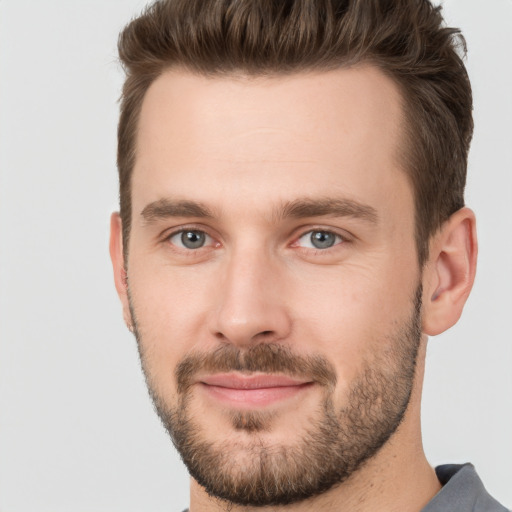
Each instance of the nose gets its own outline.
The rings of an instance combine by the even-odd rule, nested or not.
[[[216,306],[210,319],[210,330],[218,339],[238,346],[242,348],[262,342],[276,342],[287,338],[291,330],[291,319],[284,298],[285,294],[283,288],[285,279],[275,260],[266,255],[239,251],[231,256],[225,265],[216,300]]]

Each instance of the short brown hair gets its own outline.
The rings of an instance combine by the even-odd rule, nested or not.
[[[427,260],[429,239],[448,217],[463,206],[468,152],[473,130],[471,86],[462,58],[466,51],[464,39],[459,30],[445,26],[440,11],[427,0],[158,0],[127,25],[120,35],[118,45],[120,58],[126,72],[118,131],[118,165],[120,184],[120,206],[126,259],[131,220],[131,176],[135,161],[137,125],[144,96],[151,83],[168,68],[176,66],[204,75],[222,75],[239,72],[251,75],[275,75],[315,70],[328,70],[365,62],[373,63],[394,80],[403,95],[405,116],[403,163],[412,185],[415,198],[416,241],[420,266]]]

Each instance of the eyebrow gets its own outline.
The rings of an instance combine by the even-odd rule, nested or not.
[[[378,218],[377,211],[370,206],[351,199],[341,198],[300,198],[283,204],[275,210],[274,215],[276,219],[319,217],[323,216],[350,217],[364,220],[373,224],[377,224]],[[215,218],[213,212],[204,204],[188,200],[175,200],[164,198],[147,204],[140,214],[147,223],[152,223],[174,217]]]
[[[277,216],[283,218],[299,218],[328,216],[357,218],[373,224],[377,224],[378,216],[376,209],[370,206],[351,199],[341,198],[322,198],[316,199],[304,198],[288,202],[283,205],[277,213]]]
[[[165,198],[150,203],[143,208],[141,215],[147,223],[151,223],[173,217],[187,217],[210,218],[214,217],[213,213],[204,205],[195,201],[181,200],[173,200]]]

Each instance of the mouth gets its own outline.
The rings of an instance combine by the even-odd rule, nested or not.
[[[304,392],[315,384],[311,381],[301,380],[282,375],[263,374],[245,375],[234,373],[208,375],[201,378],[198,383],[209,397],[214,400],[238,408],[245,408],[249,409],[263,407],[290,399]]]

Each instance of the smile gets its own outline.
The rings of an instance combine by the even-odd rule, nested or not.
[[[312,386],[314,382],[295,379],[286,376],[263,374],[248,376],[230,373],[213,375],[202,378],[199,383],[208,396],[225,404],[245,408],[264,407],[296,396]]]

